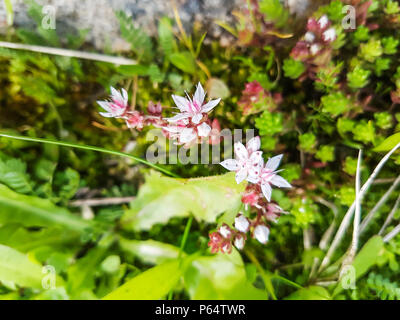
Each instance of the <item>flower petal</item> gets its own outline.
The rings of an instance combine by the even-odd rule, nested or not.
[[[111,117],[115,117],[115,115],[111,113],[105,112],[100,112],[98,113],[104,117],[111,118]]]
[[[105,110],[109,112],[111,112],[111,108],[110,107],[109,102],[105,101],[97,101],[98,104]]]
[[[201,125],[197,126],[198,135],[201,137],[206,137],[210,134],[211,130],[211,127],[206,123],[204,121]]]
[[[203,105],[204,100],[205,96],[205,93],[203,88],[200,82],[199,82],[193,98],[200,106]]]
[[[251,153],[251,154],[249,159],[251,163],[251,164],[259,167],[262,165],[259,165],[263,162],[262,153],[263,155],[262,151],[258,151]],[[250,155],[250,152],[249,153]]]
[[[176,114],[174,117],[170,118],[166,118],[167,121],[172,122],[177,122],[177,121],[185,119],[190,117],[191,116],[187,113],[178,113],[180,114]]]
[[[205,113],[210,112],[213,108],[217,106],[221,100],[220,97],[219,99],[211,100],[206,104],[202,106],[202,112]]]
[[[197,136],[193,128],[184,128],[181,133],[180,136],[180,142],[182,143],[186,143],[190,142],[196,138],[197,138]]]
[[[269,183],[263,183],[265,184],[261,184],[261,189],[263,194],[268,201],[272,201],[271,200],[272,189]]]
[[[239,184],[247,178],[247,169],[245,168],[243,168],[238,171],[237,172],[235,178],[237,183]]]
[[[279,166],[280,163],[283,156],[283,154],[279,155],[269,159],[266,164],[266,168],[272,170],[270,171],[275,171]]]
[[[202,113],[197,113],[191,118],[193,119],[191,119],[194,124],[196,124],[200,123],[201,119],[202,121],[203,115]]]
[[[247,150],[241,142],[236,142],[234,145],[234,151],[237,158],[243,161],[247,161],[249,156]]]
[[[247,142],[246,147],[249,153],[250,154],[254,152],[259,150],[261,146],[260,138],[261,137],[257,136],[255,137],[254,137]]]
[[[187,112],[188,110],[189,101],[185,98],[180,96],[172,95],[172,99],[173,99],[176,105],[182,113],[183,112]]]
[[[280,188],[290,188],[292,187],[290,183],[289,183],[282,177],[278,175],[274,175],[271,179],[270,182],[274,185]]]
[[[124,102],[124,104],[127,104],[128,102],[128,95],[127,91],[123,88],[120,90],[122,91],[122,95]]]
[[[223,161],[219,164],[228,170],[231,171],[237,171],[239,168],[239,166],[236,160],[234,159],[228,159]]]
[[[119,102],[123,105],[125,105],[124,103],[124,99],[119,91],[112,87],[111,88],[111,98],[114,100]]]

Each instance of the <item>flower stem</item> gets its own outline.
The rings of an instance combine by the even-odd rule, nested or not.
[[[19,140],[34,142],[57,145],[74,148],[99,152],[120,156],[129,158],[153,168],[172,177],[179,178],[179,176],[162,167],[161,167],[150,162],[140,158],[123,152],[115,151],[93,146],[86,145],[82,145],[74,143],[49,139],[36,138],[20,136],[5,134],[0,133],[0,137],[2,137]]]

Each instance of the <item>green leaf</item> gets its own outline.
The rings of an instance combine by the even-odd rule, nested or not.
[[[285,300],[330,300],[332,299],[329,293],[325,288],[317,286],[310,286],[310,287],[298,290],[287,297],[286,296]]]
[[[292,79],[298,79],[306,70],[305,66],[304,65],[301,61],[294,60],[293,58],[288,58],[284,60],[283,68],[285,76],[288,77]]]
[[[153,172],[146,177],[146,182],[140,189],[137,198],[131,202],[131,209],[126,211],[121,223],[125,224],[125,228],[131,228],[135,230],[147,230],[157,223],[167,223],[170,218],[175,217],[186,217],[192,214],[196,219],[212,223],[216,220],[217,216],[222,213],[239,207],[241,195],[245,187],[244,183],[239,185],[235,182],[234,173],[229,173],[224,175],[190,179],[175,179],[166,177],[155,172]]]
[[[0,159],[0,182],[5,184],[16,191],[20,193],[31,193],[32,189],[28,176],[26,172],[26,164],[19,159],[10,159],[4,161]]]
[[[390,151],[392,149],[398,144],[400,143],[400,132],[389,137],[383,141],[380,145],[373,149],[373,151],[378,152]]]
[[[256,288],[248,281],[243,262],[239,253],[235,250],[230,254],[218,254],[207,257],[200,257],[192,261],[191,265],[186,269],[184,277],[184,283],[191,299],[198,300],[213,300],[217,299],[244,300],[267,300],[268,296],[266,292]]]
[[[278,27],[281,26],[285,25],[289,15],[288,11],[287,11],[279,0],[262,0],[259,4],[260,12],[264,14],[265,16],[265,20],[268,21],[274,22]]]
[[[119,240],[119,244],[123,250],[130,253],[139,258],[142,262],[152,264],[158,264],[163,263],[169,260],[178,258],[179,254],[179,248],[172,245],[152,240],[141,241],[137,240],[129,240],[122,238]]]
[[[56,206],[47,200],[32,196],[22,195],[15,192],[3,185],[0,185],[0,224],[9,223],[19,223],[25,226],[43,226],[47,227],[54,226],[61,226],[71,231],[82,232],[91,226],[91,224],[84,220],[68,212],[68,210]]]
[[[130,280],[103,298],[103,300],[158,300],[164,298],[175,286],[181,277],[184,265],[180,265],[180,260],[174,260],[152,268],[144,272]]]
[[[153,49],[153,45],[150,37],[143,30],[139,28],[135,28],[132,17],[127,16],[123,11],[116,12],[116,16],[119,21],[120,25],[120,29],[122,37],[131,44],[131,48],[137,55],[139,59],[147,61],[151,61],[154,55]]]
[[[184,52],[170,54],[169,58],[171,62],[171,63],[179,69],[187,73],[191,74],[195,74],[196,72],[196,63],[190,52],[186,51]]]
[[[20,252],[10,247],[5,246],[0,244],[0,281],[7,281],[12,282],[22,287],[27,287],[39,289],[42,289],[42,280],[44,276],[42,272],[42,266],[30,260],[27,255]]]
[[[167,17],[163,17],[159,22],[158,29],[159,42],[161,47],[163,50],[166,56],[170,56],[173,52],[173,49],[175,45],[174,35],[173,32],[171,20]]]

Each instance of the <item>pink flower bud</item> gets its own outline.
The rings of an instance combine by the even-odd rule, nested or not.
[[[161,115],[162,109],[161,103],[159,102],[156,104],[155,104],[151,101],[150,101],[147,109],[149,114],[156,116],[157,116]]]

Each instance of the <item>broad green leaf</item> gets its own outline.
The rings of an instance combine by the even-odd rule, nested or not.
[[[395,147],[396,145],[400,143],[400,132],[397,133],[389,137],[383,141],[380,145],[373,149],[373,151],[378,152],[389,151]]]
[[[366,243],[357,255],[354,260],[352,264],[355,270],[355,276],[357,280],[364,275],[367,271],[377,263],[379,259],[384,253],[384,244],[383,239],[379,236],[374,236]],[[335,296],[340,293],[344,289],[340,281],[334,291],[333,296]]]
[[[332,299],[329,293],[325,288],[318,286],[311,286],[306,288],[298,290],[287,297],[286,300],[332,300]]]
[[[215,223],[217,216],[224,212],[239,208],[240,204],[241,192],[244,191],[245,184],[238,185],[235,181],[233,172],[224,175],[190,179],[176,179],[165,177],[153,171],[146,179],[146,183],[140,188],[138,196],[131,204],[131,209],[126,211],[123,217],[122,222],[126,228],[132,228],[135,230],[147,230],[157,223],[167,223],[170,218],[175,217],[187,217],[191,212],[197,220],[199,220],[211,223]]]
[[[190,52],[187,51],[183,52],[170,54],[169,59],[173,65],[177,67],[179,69],[187,73],[194,74],[195,74],[196,70],[196,63]]]
[[[0,245],[0,281],[7,281],[12,282],[16,284],[21,287],[27,287],[31,288],[42,289],[42,280],[44,276],[42,272],[42,266],[30,260],[27,255],[20,252],[8,246]]]
[[[158,264],[163,263],[169,260],[178,258],[180,249],[172,245],[152,240],[141,241],[137,240],[129,240],[121,238],[119,241],[119,244],[124,251],[131,253],[139,258],[142,262],[152,264]]]
[[[191,264],[186,270],[184,276],[184,285],[191,298],[196,300],[200,299],[209,300],[225,299],[244,300],[265,300],[269,298],[266,292],[256,288],[252,284],[248,282],[244,264],[238,252],[235,250],[230,254],[218,254],[207,257],[201,257],[193,260]]]
[[[158,300],[163,298],[167,295],[169,291],[173,289],[181,277],[184,266],[184,264],[180,265],[180,260],[173,260],[152,268],[144,272],[130,280],[103,298],[105,300]]]
[[[50,246],[56,252],[62,246],[67,244],[70,248],[74,243],[79,245],[79,234],[70,231],[61,227],[49,228],[44,228],[38,231],[28,230],[19,224],[9,223],[0,228],[0,243],[14,248],[22,252],[28,252],[36,248],[47,246]]]
[[[91,226],[90,223],[78,217],[73,215],[65,209],[56,206],[47,200],[32,196],[23,195],[19,194],[0,184],[0,224],[11,223],[19,223],[25,226],[42,226],[47,227],[56,226],[60,226],[71,231],[82,232]]]

